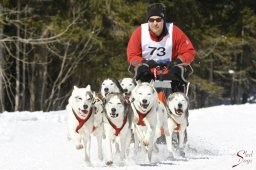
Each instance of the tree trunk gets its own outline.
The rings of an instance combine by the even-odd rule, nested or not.
[[[22,110],[26,110],[26,102],[27,104],[26,99],[27,96],[26,91],[26,62],[23,62],[22,65],[22,84],[24,84],[20,87],[22,87]],[[26,49],[27,44],[25,43],[23,43],[23,53],[22,51],[23,57],[23,61],[26,61],[26,55],[27,47]],[[27,27],[25,24],[24,31],[24,38],[27,38]],[[25,11],[25,19],[27,16],[27,11]]]
[[[40,110],[44,110],[45,111],[45,100],[46,94],[45,96],[46,90],[47,79],[48,71],[48,67],[47,67],[48,65],[47,64],[43,64],[42,67],[42,84],[40,104]],[[44,49],[43,47],[43,51],[42,55],[43,53],[42,58],[43,56],[44,60],[43,62],[47,63],[48,58],[48,54],[47,49]]]
[[[2,80],[3,82],[3,76],[2,78],[4,70],[3,69],[3,48],[1,42],[0,44],[0,111],[1,113],[5,110],[4,105],[4,98],[3,89],[3,85]],[[2,39],[3,31],[3,30],[0,26],[0,39]],[[0,3],[0,17],[2,14],[2,7]]]
[[[36,59],[33,59],[34,61],[31,65],[30,76],[29,86],[30,100],[30,111],[35,111],[35,63],[36,65],[35,60]]]
[[[16,79],[15,96],[15,111],[18,111],[19,110],[20,100],[19,95],[20,97],[20,60],[19,62],[20,56],[20,43],[18,40],[16,43],[16,58],[17,56],[16,63]],[[19,22],[20,18],[20,1],[18,1],[17,6],[18,4],[18,8],[17,19]],[[21,26],[17,25],[17,37],[20,37],[20,27]]]

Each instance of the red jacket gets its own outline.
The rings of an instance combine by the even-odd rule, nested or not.
[[[181,59],[183,63],[190,63],[194,60],[195,56],[195,50],[190,40],[189,39],[177,26],[173,25],[173,40],[172,57],[172,61],[176,59],[177,58]],[[129,65],[130,63],[135,66],[136,65],[140,62],[144,60],[142,57],[141,38],[141,26],[139,26],[133,33],[129,41],[127,49],[127,57]],[[153,32],[150,32],[150,36],[153,41],[159,42],[163,37],[160,36],[159,38],[155,36]]]

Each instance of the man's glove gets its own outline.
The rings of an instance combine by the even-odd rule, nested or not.
[[[147,82],[151,80],[152,79],[154,79],[153,75],[150,71],[150,68],[148,64],[141,62],[143,63],[136,68],[135,69],[135,77],[134,77],[136,81],[141,80],[143,82]]]
[[[174,67],[182,63],[181,59],[178,58],[174,60],[175,61],[170,62],[169,66],[168,66],[170,70]]]
[[[135,77],[133,77],[137,80],[140,80],[143,75],[148,73],[149,71],[149,66],[147,64],[143,63],[136,68],[135,69]]]
[[[156,67],[158,64],[153,60],[143,60],[142,63],[144,63],[148,65],[150,69],[151,68]]]
[[[177,66],[183,62],[181,60],[177,58],[178,59],[176,59],[169,64],[169,72],[171,77],[173,77],[173,79],[182,80],[181,74],[182,74],[181,68]]]

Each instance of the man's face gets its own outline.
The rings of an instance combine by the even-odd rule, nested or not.
[[[164,21],[161,17],[157,16],[151,16],[148,21],[150,30],[157,36],[159,36],[162,32],[164,24]]]

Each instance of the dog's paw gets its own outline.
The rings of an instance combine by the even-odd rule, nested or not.
[[[143,140],[143,144],[144,146],[148,146],[149,145],[149,141],[147,140]]]
[[[106,164],[107,166],[111,166],[113,163],[113,161],[107,161]]]
[[[183,150],[179,150],[178,154],[180,155],[178,156],[185,157],[185,152]]]
[[[77,150],[83,149],[83,145],[81,144],[77,144],[76,147]]]
[[[101,162],[103,160],[103,156],[104,155],[100,154],[99,153],[98,158]]]
[[[174,156],[172,152],[170,152],[167,157],[167,160],[174,160]]]

